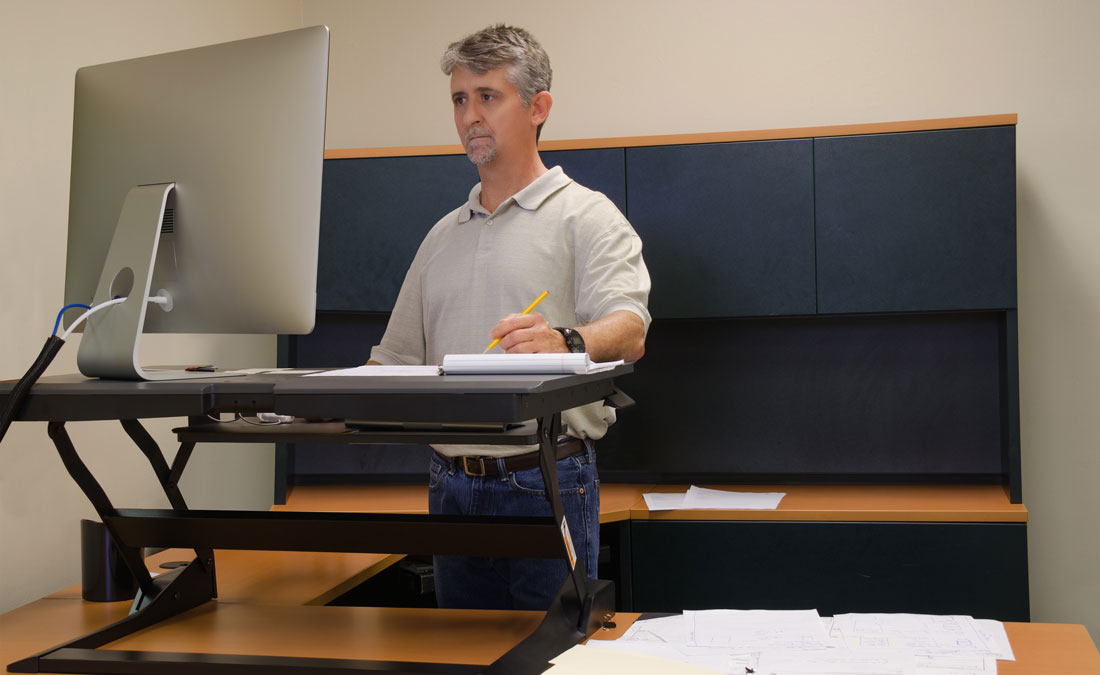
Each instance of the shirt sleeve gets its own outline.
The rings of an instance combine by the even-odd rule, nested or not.
[[[651,284],[647,268],[642,257],[642,242],[625,217],[608,201],[604,208],[597,209],[589,217],[598,217],[607,226],[588,229],[593,236],[578,238],[577,265],[576,270],[577,316],[582,325],[603,317],[615,311],[622,310],[633,312],[641,318],[647,331],[652,320],[647,307]]]

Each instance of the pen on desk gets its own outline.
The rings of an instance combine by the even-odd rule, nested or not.
[[[528,314],[548,295],[549,291],[547,290],[541,293],[520,315],[524,315]],[[487,353],[492,349],[500,342],[501,338],[495,338],[483,352],[483,354]]]

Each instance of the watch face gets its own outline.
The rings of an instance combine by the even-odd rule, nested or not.
[[[561,331],[564,336],[566,345],[570,352],[575,353],[581,353],[585,352],[585,345],[582,336],[576,331],[570,328],[566,328]]]
[[[571,328],[559,327],[553,328],[561,333],[564,339],[565,345],[569,352],[574,353],[582,353],[586,351],[583,337],[576,331]]]

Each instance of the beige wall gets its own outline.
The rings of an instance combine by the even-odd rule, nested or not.
[[[1031,513],[1029,532],[1033,618],[1041,621],[1084,622],[1100,637],[1100,332],[1100,109],[1100,4],[1094,1],[974,0],[751,1],[747,0],[563,0],[519,3],[500,0],[401,3],[306,0],[304,23],[327,23],[333,33],[327,146],[334,148],[456,143],[449,111],[447,81],[436,66],[444,45],[491,22],[504,21],[528,27],[548,49],[554,66],[554,106],[543,139],[721,131],[913,119],[1017,112],[1020,343],[1024,496]]]
[[[322,22],[332,29],[328,148],[454,143],[445,79],[435,65],[445,44],[493,21],[527,26],[548,48],[555,68],[555,106],[544,139],[739,130],[1017,112],[1022,426],[1025,500],[1032,514],[1029,529],[1033,618],[1085,624],[1100,636],[1100,353],[1100,195],[1100,137],[1092,127],[1100,116],[1100,3],[1014,0],[783,1],[711,0],[559,0],[555,2],[304,0],[300,5],[266,2],[106,3],[0,3],[0,98],[2,258],[4,347],[0,352],[0,376],[17,376],[41,346],[61,294],[60,252],[63,248],[72,72],[78,65],[294,27]],[[88,512],[36,425],[17,425],[0,448],[0,525],[3,529],[0,610],[74,580],[75,518]],[[270,460],[219,450],[219,461],[233,457],[241,464],[217,475],[248,486],[239,501],[266,498]],[[190,338],[159,342],[165,348],[225,355],[248,353],[253,342]],[[133,461],[133,453],[119,440],[120,449],[96,459],[114,464]],[[116,487],[134,491],[148,476],[135,467]],[[72,346],[50,372],[72,371]],[[121,435],[87,424],[89,436],[115,439]],[[126,26],[116,18],[122,6],[140,15]],[[28,542],[27,554],[9,550],[13,540]],[[218,490],[194,481],[207,500]],[[140,27],[156,37],[134,35]]]
[[[190,0],[180,3],[1,0],[0,9],[0,293],[0,378],[19,378],[44,344],[62,300],[63,290],[74,73],[81,66],[264,34],[301,26],[301,4],[296,0]],[[65,471],[41,423],[15,423],[0,448],[0,612],[79,581],[79,518],[93,518],[95,513]],[[199,446],[180,485],[191,505],[208,508],[265,508],[270,505],[273,480],[273,450],[270,446],[238,447]],[[148,464],[115,423],[83,423],[68,426],[75,443],[118,507],[167,507]],[[213,363],[274,365],[274,336],[153,336],[148,336],[143,350],[151,363]],[[74,372],[79,337],[72,338],[51,367],[48,374]],[[169,428],[180,420],[156,420],[147,425],[171,459],[176,448]]]

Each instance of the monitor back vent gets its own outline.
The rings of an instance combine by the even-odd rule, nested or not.
[[[165,209],[161,227],[161,236],[174,234],[175,229],[174,212],[174,208],[169,207]]]

